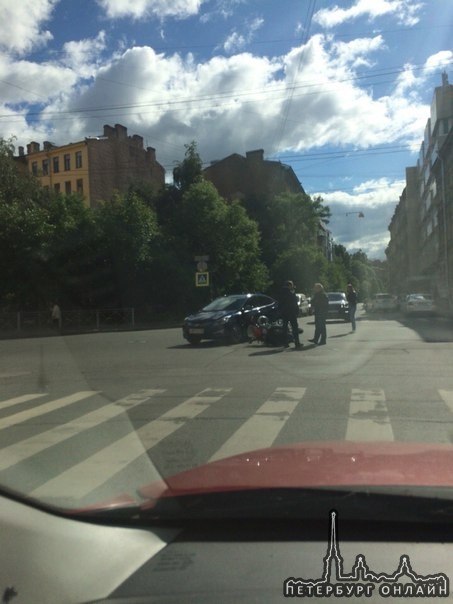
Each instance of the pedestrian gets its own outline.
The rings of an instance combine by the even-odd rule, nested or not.
[[[349,308],[349,317],[351,322],[352,328],[352,332],[356,332],[356,321],[355,317],[357,305],[357,293],[352,284],[348,282],[347,289],[347,297]]]
[[[51,310],[51,314],[52,324],[57,327],[61,332],[62,322],[62,318],[61,311],[60,307],[56,301],[52,306]]]
[[[313,339],[309,340],[312,343],[321,345],[325,345],[327,336],[326,329],[326,322],[328,314],[329,304],[328,297],[321,282],[314,285],[314,293],[311,300],[312,309],[315,316],[315,331]]]
[[[298,320],[299,309],[295,292],[295,287],[293,281],[287,281],[285,285],[282,288],[278,297],[280,315],[283,321],[283,343],[286,349],[289,347],[288,336],[288,322],[291,326],[295,345],[295,349],[301,349],[302,345],[299,338],[299,331]]]

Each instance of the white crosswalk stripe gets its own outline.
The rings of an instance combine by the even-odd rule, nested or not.
[[[283,427],[305,394],[306,388],[278,388],[275,392],[273,397],[268,400],[238,429],[210,459],[212,461],[248,451],[268,447],[272,445]]]
[[[453,413],[453,392],[451,391],[444,390],[440,390],[438,391],[442,399],[447,406],[449,410]]]
[[[382,390],[367,390],[353,389],[350,402],[350,411],[345,440],[350,441],[394,441],[394,436],[391,424],[384,391]]]
[[[29,495],[40,498],[46,498],[58,496],[64,493],[65,497],[81,498],[105,482],[172,433],[181,428],[187,420],[192,419],[204,411],[228,393],[232,389],[219,389],[215,390],[207,389],[165,413],[159,418],[148,423],[111,444],[32,491]],[[146,480],[159,479],[150,461],[150,472]]]
[[[0,430],[29,420],[72,404],[79,401],[97,394],[97,391],[84,391],[82,392],[78,392],[27,410],[22,411],[10,416],[0,419]]]
[[[0,404],[0,409],[4,409],[9,407],[18,405],[27,402],[34,400],[41,397],[46,396],[43,394],[27,394],[3,401]]]
[[[0,471],[5,469],[36,454],[77,435],[88,429],[98,426],[122,414],[127,410],[144,402],[156,394],[164,392],[163,390],[143,390],[138,393],[130,395],[113,403],[104,406],[82,416],[9,446],[3,448],[0,460]]]
[[[30,487],[30,495],[40,498],[66,498],[74,501],[81,500],[107,484],[136,460],[146,469],[146,482],[161,479],[153,465],[149,452],[167,438],[170,449],[177,431],[184,427],[190,429],[191,421],[223,399],[227,402],[233,388],[206,389],[173,407],[154,419],[133,430],[126,412],[139,407],[153,397],[157,398],[168,390],[158,389],[144,389],[48,429],[48,422],[41,422],[40,417],[98,394],[95,390],[79,392],[44,403],[39,402],[28,409],[16,412],[15,407],[21,408],[24,404],[42,398],[43,394],[27,394],[0,402],[0,409],[11,408],[11,415],[0,419],[0,429],[20,425],[34,417],[37,421],[31,424],[35,428],[42,423],[42,431],[1,448],[0,471],[14,471],[14,466],[70,439],[74,439],[68,447],[68,457],[73,449],[79,454],[78,460],[68,458],[67,469]],[[284,428],[298,410],[298,421],[303,421],[304,408],[300,406],[310,392],[304,387],[276,388],[272,395],[249,416],[244,418],[242,424],[230,434],[215,433],[216,443],[205,462],[212,461],[253,450],[273,446]],[[347,415],[347,423],[339,422],[339,440],[389,442],[395,439],[384,389],[355,389],[345,398],[346,407],[342,407]],[[112,436],[108,446],[104,437],[100,449],[82,459],[77,438],[82,439],[87,430],[99,428],[118,417],[125,423],[127,434],[119,438]],[[449,413],[453,413],[453,391],[439,389],[438,393]],[[212,418],[209,425],[215,425],[216,419]],[[225,424],[231,432],[231,422]],[[109,432],[103,431],[109,439]]]

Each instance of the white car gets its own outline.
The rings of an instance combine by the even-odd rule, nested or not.
[[[305,294],[301,293],[296,293],[297,300],[298,302],[299,312],[299,316],[307,316],[309,313],[310,305],[309,300]]]
[[[394,295],[387,293],[379,293],[374,296],[372,300],[371,307],[372,312],[386,311],[394,311],[398,309],[397,299]]]
[[[431,294],[421,293],[416,294],[411,294],[407,296],[404,306],[404,311],[406,315],[425,314],[430,314],[432,315],[437,314],[437,311],[435,303]]]

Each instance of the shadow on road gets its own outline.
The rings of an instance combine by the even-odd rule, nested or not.
[[[386,313],[368,313],[363,318],[369,321],[395,320],[403,326],[416,332],[424,341],[432,343],[438,343],[453,342],[453,321],[451,318],[435,316],[424,315],[407,317],[400,313],[396,312]]]

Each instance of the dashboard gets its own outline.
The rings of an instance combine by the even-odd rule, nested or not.
[[[222,603],[284,602],[289,598],[310,597],[317,600],[345,597],[348,601],[382,602],[389,599],[412,596],[432,601],[432,596],[450,600],[449,577],[453,570],[453,548],[446,525],[438,525],[434,528],[411,523],[406,526],[344,522],[332,516],[324,520],[258,521],[229,520],[224,522],[194,521],[184,524],[142,526],[110,525],[106,521],[81,520],[54,514],[7,497],[0,497],[0,571],[2,602],[53,604],[108,603],[117,604],[155,602],[172,604],[177,602]]]

